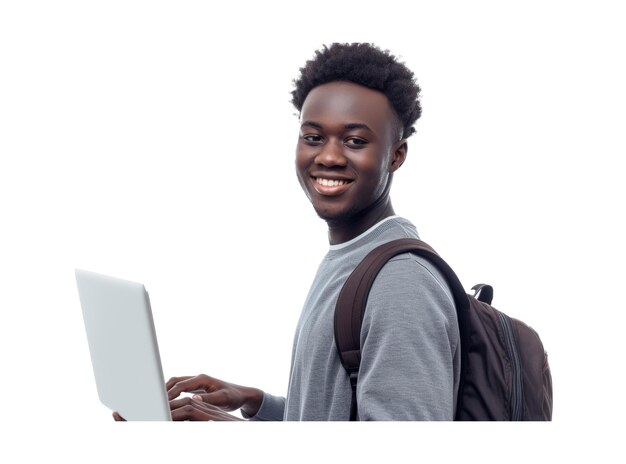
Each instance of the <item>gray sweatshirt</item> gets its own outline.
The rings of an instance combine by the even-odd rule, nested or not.
[[[357,388],[358,414],[359,420],[453,420],[460,367],[460,351],[458,325],[452,295],[442,275],[427,260],[406,252],[390,260],[375,279],[367,303],[361,334],[362,357]],[[351,241],[332,246],[320,265],[305,302],[295,334],[288,391],[286,399],[265,393],[261,407],[253,420],[348,420],[351,402],[351,386],[347,375],[340,362],[334,340],[333,317],[338,295],[346,279],[367,253],[379,245],[398,238],[419,238],[416,229],[408,220],[395,216],[382,221]]]

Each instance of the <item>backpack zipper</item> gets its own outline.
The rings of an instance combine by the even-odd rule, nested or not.
[[[518,346],[511,319],[503,313],[496,310],[500,320],[503,331],[506,351],[511,361],[512,371],[512,382],[510,402],[510,412],[512,421],[519,421],[523,420],[523,390],[521,366],[518,350]]]

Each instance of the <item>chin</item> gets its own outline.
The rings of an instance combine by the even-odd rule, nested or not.
[[[339,219],[344,215],[340,213],[342,212],[338,212],[328,209],[330,208],[325,208],[315,207],[314,205],[314,209],[319,218],[324,220],[326,221]]]
[[[325,221],[330,224],[333,223],[343,223],[348,222],[352,220],[356,212],[349,210],[333,210],[332,208],[314,207],[315,211],[320,219]]]

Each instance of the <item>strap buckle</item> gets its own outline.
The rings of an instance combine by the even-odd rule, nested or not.
[[[358,378],[358,369],[350,372],[349,373],[349,377],[351,386],[353,390],[357,390],[356,389]]]

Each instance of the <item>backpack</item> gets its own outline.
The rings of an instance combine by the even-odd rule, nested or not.
[[[473,287],[474,295],[468,295],[450,266],[427,244],[417,239],[398,239],[382,245],[370,252],[349,276],[339,295],[334,316],[335,341],[342,364],[348,374],[352,388],[352,399],[350,420],[356,420],[357,412],[356,390],[360,360],[360,333],[369,291],[380,269],[393,257],[401,253],[410,252],[425,258],[439,269],[446,279],[453,295],[458,318],[461,348],[461,368],[456,410],[454,420],[552,420],[552,381],[546,353],[537,333],[524,323],[508,316],[492,307],[493,287],[481,283]]]

